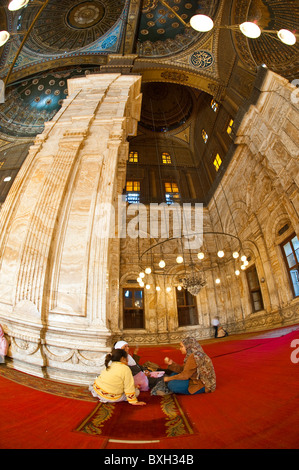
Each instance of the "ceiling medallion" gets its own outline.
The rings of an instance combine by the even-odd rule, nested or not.
[[[103,19],[105,14],[105,10],[102,4],[94,1],[88,1],[90,2],[85,2],[75,6],[70,10],[67,16],[68,23],[71,27],[78,28],[88,28],[93,26]]]
[[[194,52],[190,58],[190,61],[193,66],[194,67],[204,69],[209,67],[213,65],[214,61],[214,57],[213,57],[212,53],[209,52],[204,50],[199,50],[201,51]]]

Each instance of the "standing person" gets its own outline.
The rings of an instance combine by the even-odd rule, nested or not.
[[[129,404],[134,405],[145,405],[146,403],[138,400],[139,390],[136,390],[132,373],[128,366],[127,353],[124,349],[115,349],[105,357],[105,365],[106,367],[96,379],[93,385],[89,387],[90,390],[93,396],[97,397],[101,402],[106,403],[108,402],[113,403],[124,401],[128,401]]]
[[[2,327],[0,324],[0,364],[5,362],[5,357],[7,354],[8,347],[8,343],[4,335],[4,332]]]
[[[145,373],[143,372],[142,368],[138,363],[139,358],[134,354],[133,353],[133,358],[129,353],[129,346],[127,342],[123,341],[119,341],[114,344],[113,348],[116,349],[122,349],[126,351],[128,355],[128,365],[130,368],[132,372],[134,379],[135,386],[139,388],[141,392],[142,391],[148,391],[149,389],[149,380]]]
[[[220,325],[219,318],[220,317],[214,317],[211,322],[213,327],[215,331],[214,337],[216,338],[218,333],[219,323]]]
[[[216,388],[216,376],[212,361],[203,350],[196,339],[192,337],[186,337],[180,344],[180,349],[182,354],[186,355],[183,366],[177,364],[167,357],[163,361],[168,365],[168,369],[174,372],[174,374],[169,376],[164,376],[164,381],[167,385],[170,391],[170,392],[182,394],[196,394],[213,392]]]

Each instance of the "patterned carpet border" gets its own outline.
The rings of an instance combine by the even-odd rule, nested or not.
[[[0,365],[0,376],[19,384],[39,391],[67,398],[93,402],[98,400],[92,396],[87,386],[79,386],[65,383],[58,382],[27,374],[17,370],[13,369],[6,365]]]
[[[132,405],[125,403],[120,404],[104,403],[99,403],[95,408],[74,431],[100,437],[118,438],[122,439],[125,436],[118,434],[123,428],[121,421],[123,419],[126,424],[125,433],[131,432],[135,434],[130,437],[132,438],[136,436],[136,424],[142,422],[142,415],[150,405],[152,413],[155,406],[155,419],[157,416],[157,409],[160,411],[159,425],[153,424],[159,420],[153,419],[152,425],[148,426],[146,419],[142,439],[159,439],[175,437],[181,437],[194,434],[195,430],[183,410],[176,396],[171,394],[161,397],[150,397],[150,403],[145,407],[133,407],[138,409],[135,417],[131,418],[131,411],[129,415],[126,411],[130,409]],[[126,438],[131,439],[127,435]]]

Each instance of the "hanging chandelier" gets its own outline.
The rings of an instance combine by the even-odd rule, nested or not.
[[[204,277],[201,273],[193,272],[191,272],[184,277],[180,279],[181,284],[184,289],[188,290],[191,294],[195,296],[199,294],[201,290],[207,283],[206,279]]]
[[[144,285],[149,292],[153,288],[157,291],[161,290],[159,284],[164,285],[166,292],[170,292],[174,287],[179,290],[184,289],[196,297],[207,284],[207,280],[206,276],[207,272],[214,272],[215,276],[213,275],[215,285],[220,285],[221,282],[220,277],[225,271],[225,266],[231,265],[236,276],[240,276],[240,269],[244,270],[248,264],[247,258],[242,252],[243,250],[241,241],[238,237],[230,233],[211,231],[204,231],[204,237],[211,241],[208,242],[209,246],[214,239],[214,248],[221,243],[225,244],[223,239],[227,239],[226,245],[223,249],[205,252],[187,249],[182,250],[182,239],[173,237],[161,240],[151,245],[139,255],[139,265],[141,269],[137,281],[142,288]],[[166,246],[163,254],[162,250],[162,246]],[[161,282],[163,276],[165,280]]]

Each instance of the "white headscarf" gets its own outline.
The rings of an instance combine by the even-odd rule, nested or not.
[[[117,342],[116,342],[113,348],[116,349],[122,349],[123,346],[128,345],[128,343],[124,341],[119,341]]]
[[[114,345],[114,349],[121,349],[124,347],[122,346],[128,345],[128,343],[124,341],[119,341]],[[136,365],[136,363],[132,356],[129,353],[127,357],[128,361],[128,366],[132,366]]]

